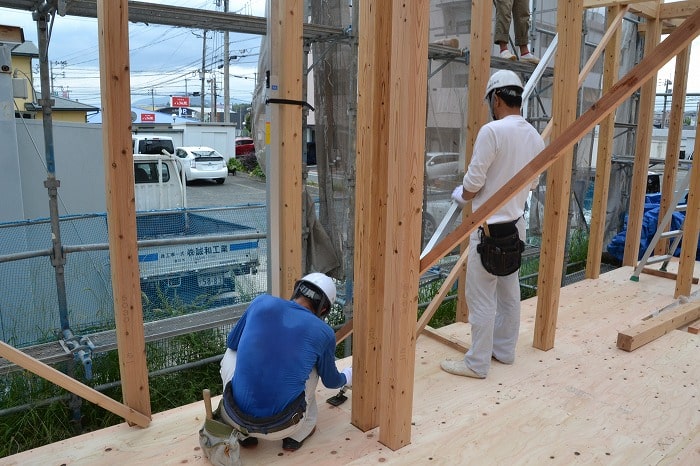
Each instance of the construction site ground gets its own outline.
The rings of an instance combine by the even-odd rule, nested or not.
[[[628,353],[616,347],[618,333],[640,323],[644,318],[674,302],[674,281],[644,274],[638,283],[631,281],[632,267],[622,267],[593,280],[584,280],[562,288],[554,349],[542,351],[532,347],[537,297],[524,301],[520,337],[515,365],[504,365],[494,361],[487,379],[479,380],[454,376],[441,371],[439,364],[443,358],[460,358],[460,353],[423,334],[417,338],[411,444],[394,452],[382,444],[378,427],[363,433],[351,424],[352,391],[348,392],[349,400],[335,408],[324,401],[338,391],[318,388],[319,417],[316,433],[296,452],[283,452],[280,441],[261,441],[256,449],[241,449],[242,464],[331,465],[406,464],[425,465],[489,464],[532,465],[610,464],[627,465],[675,464],[700,465],[700,335],[689,332],[686,325]],[[204,419],[204,405],[199,402],[154,415],[150,427],[143,429],[123,424],[1,459],[0,465],[93,465],[116,464],[147,465],[209,465],[198,445],[198,431]],[[458,323],[439,329],[442,334],[469,344],[469,324]],[[349,358],[337,362],[340,368],[350,364]],[[359,383],[362,374],[355,374],[355,383]],[[695,276],[699,276],[700,268],[696,262]]]

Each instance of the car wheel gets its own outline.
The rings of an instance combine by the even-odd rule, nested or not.
[[[425,213],[423,219],[423,244],[426,245],[436,231],[437,225],[432,215]]]
[[[215,180],[217,184],[223,184],[225,182],[225,178],[220,178]]]

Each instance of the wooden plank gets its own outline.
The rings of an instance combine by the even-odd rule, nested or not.
[[[420,255],[420,237],[422,218],[422,201],[424,173],[425,113],[427,97],[427,51],[430,1],[426,0],[407,2],[400,0],[386,0],[391,6],[391,14],[386,25],[392,29],[389,39],[389,80],[383,84],[389,87],[387,100],[388,125],[385,129],[386,138],[387,176],[386,235],[383,321],[382,326],[381,373],[378,381],[380,391],[379,440],[393,451],[410,444],[411,439],[412,412],[415,362],[415,332],[419,277],[416,270]]]
[[[423,328],[421,335],[424,335],[445,345],[453,349],[455,349],[464,353],[468,352],[469,346],[462,342],[454,338],[443,335],[431,327],[428,326]]]
[[[658,14],[659,4],[659,0],[584,0],[583,4],[585,8],[594,8],[605,7],[624,6],[629,5],[631,9],[631,12],[640,16],[648,18],[656,18]]]
[[[691,167],[689,190],[684,222],[683,227],[683,237],[678,274],[678,278],[676,282],[675,296],[690,295],[691,283],[696,285],[697,279],[693,277],[694,266],[696,261],[696,254],[700,232],[700,166],[699,168],[696,156]],[[700,125],[696,123],[695,141],[700,141]]]
[[[359,2],[359,9],[358,58],[357,113],[355,231],[353,317],[337,334],[336,340],[340,341],[343,330],[351,330],[357,338],[353,338],[353,371],[361,375],[354,384],[351,416],[353,425],[364,431],[377,427],[379,423],[379,388],[377,382],[381,374],[382,328],[382,316],[384,300],[386,233],[386,208],[388,167],[386,153],[387,141],[385,128],[389,126],[389,116],[387,107],[376,102],[388,102],[391,29],[388,24],[391,13],[391,4],[386,2]]]
[[[640,242],[648,173],[654,117],[654,109],[656,93],[656,76],[655,72],[648,81],[642,85],[640,92],[637,134],[632,180],[628,218],[627,232],[622,263],[627,266],[636,266],[639,256]],[[649,30],[645,37],[644,50],[644,56],[650,55],[660,42],[660,22],[656,20],[647,20]]]
[[[267,105],[267,112],[271,115],[266,137],[271,141],[268,174],[270,227],[269,236],[271,291],[275,296],[291,296],[294,284],[305,272],[301,270],[302,244],[302,143],[301,124],[302,110],[300,105],[272,103]],[[270,4],[270,87],[267,98],[285,99],[298,102],[302,99],[302,64],[303,46],[302,41],[304,8],[301,0],[281,0]]]
[[[0,356],[53,383],[123,418],[131,424],[137,425],[141,427],[147,427],[150,422],[150,412],[146,415],[138,412],[131,408],[112,399],[53,368],[30,357],[9,345],[4,342],[0,341]]]
[[[439,289],[421,316],[417,323],[416,329],[416,333],[420,334],[432,318],[434,314],[451,288],[458,275],[463,274],[467,259],[468,253],[468,247],[462,253],[450,272],[444,280]]]
[[[677,55],[676,60],[668,133],[660,206],[658,216],[658,224],[661,228],[661,222],[668,211],[675,208],[672,204],[675,194],[676,184],[679,168],[679,156],[684,114],[685,101],[688,77],[690,54],[690,44]],[[667,254],[669,246],[669,239],[662,239],[656,244],[655,254],[660,255]],[[670,224],[665,227],[664,231],[670,230]]]
[[[694,334],[700,334],[700,321],[699,323],[695,323],[688,326],[688,332]]]
[[[663,65],[696,37],[700,28],[700,9],[688,19],[616,83],[610,91],[603,96],[587,111],[568,127],[532,161],[498,191],[477,211],[448,235],[420,260],[419,274],[423,273],[455,247],[468,235],[473,231],[494,211],[503,205],[521,189],[529,186],[531,180],[559,159],[563,151],[570,148],[608,114],[659,70]]]
[[[98,2],[97,9],[99,48],[103,117],[103,142],[108,232],[116,333],[124,404],[149,417],[151,413],[139,274],[134,187],[133,154],[131,134],[130,81],[128,38],[128,9],[126,0]]]
[[[676,273],[666,271],[662,271],[657,269],[646,267],[642,269],[642,273],[661,277],[676,280],[678,276]],[[693,284],[698,284],[698,278],[693,278],[692,281]],[[688,290],[688,295],[690,292]]]
[[[680,18],[684,18],[690,15],[700,8],[700,0],[687,0],[683,1],[679,1],[670,3],[660,3],[659,9],[658,18],[662,20]]]
[[[592,216],[589,231],[589,239],[585,274],[586,278],[599,278],[605,237],[605,229],[612,162],[615,127],[615,112],[611,112],[599,125],[598,148],[592,209]],[[614,36],[606,48],[605,53],[603,77],[603,93],[607,92],[617,80],[619,75],[619,60],[621,49],[621,28],[616,28]],[[608,31],[612,28],[614,19],[613,15],[619,17],[621,10],[619,6],[608,7],[607,13]]]
[[[623,350],[630,352],[666,334],[700,318],[700,302],[692,302],[681,305],[678,307],[664,312],[624,331],[618,332],[617,347]]]
[[[560,285],[563,272],[564,248],[568,231],[567,224],[570,196],[571,171],[573,159],[573,150],[571,146],[561,152],[559,159],[549,168],[547,175],[547,191],[540,257],[538,283],[538,307],[533,340],[533,346],[543,350],[550,350],[554,345],[554,341],[559,300]],[[562,134],[564,129],[576,121],[576,115],[578,90],[570,84],[577,79],[580,64],[581,32],[583,12],[581,0],[559,0],[557,10],[557,33],[559,37],[559,44],[555,58],[555,68],[558,72],[554,75],[552,112],[553,128],[552,132],[555,139]]]

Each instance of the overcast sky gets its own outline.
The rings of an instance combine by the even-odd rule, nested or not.
[[[164,26],[129,23],[129,31],[132,101],[153,99],[161,101],[171,95],[181,95],[201,90],[201,82],[199,71],[202,67],[202,31]],[[52,64],[54,89],[72,99],[100,107],[97,19],[57,16],[54,24],[49,49],[49,57]],[[260,36],[231,34],[230,54],[240,56],[230,64],[230,93],[233,104],[251,102],[260,47]],[[207,69],[215,71],[219,99],[223,94],[223,69],[218,69],[223,57],[223,33],[210,32],[207,37]],[[23,27],[26,39],[38,45],[35,23],[30,13],[0,7],[0,23]],[[696,39],[692,45],[688,92],[700,93],[700,39]],[[229,11],[237,13],[263,17],[266,0],[229,0]],[[222,0],[144,0],[148,2],[223,11]],[[675,64],[673,60],[658,72],[658,91],[664,92],[664,80],[673,80]],[[211,84],[205,83],[206,94],[211,92]],[[35,71],[36,83],[39,74]]]
[[[169,96],[200,91],[201,83],[199,71],[202,67],[202,31],[164,26],[129,23],[129,36],[132,101]],[[97,20],[72,16],[56,16],[49,45],[49,58],[53,72],[54,91],[66,92],[71,99],[100,107]],[[260,36],[230,33],[230,54],[241,57],[230,62],[230,93],[233,104],[251,102],[260,47]],[[223,94],[223,70],[218,68],[223,58],[223,33],[209,32],[207,36],[207,70],[215,70],[219,99]],[[23,27],[25,39],[38,46],[36,26],[31,13],[12,9],[0,8],[0,24]],[[264,17],[266,0],[229,0],[229,11],[242,14]],[[146,2],[223,11],[223,2],[195,0],[145,0]],[[205,82],[206,93],[211,92],[211,85]],[[39,73],[35,70],[34,77],[37,84]],[[206,74],[206,80],[210,79],[212,74]],[[34,60],[35,68],[39,60]]]

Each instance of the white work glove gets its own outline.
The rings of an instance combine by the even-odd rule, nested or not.
[[[352,386],[352,367],[349,367],[342,370],[341,373],[345,375],[346,379],[346,385],[351,386]]]
[[[462,196],[463,191],[463,187],[464,186],[460,185],[453,190],[451,197],[460,207],[464,208],[467,204],[469,201],[465,200]]]

